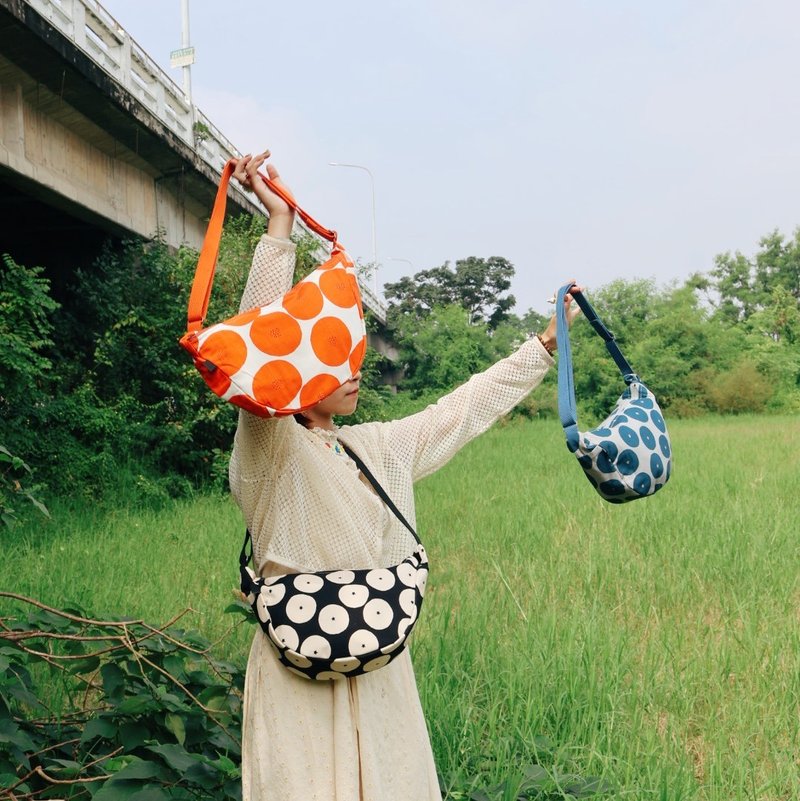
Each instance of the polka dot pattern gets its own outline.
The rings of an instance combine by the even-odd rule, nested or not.
[[[591,484],[607,500],[613,503],[620,503],[651,495],[663,487],[671,473],[672,459],[671,446],[664,419],[654,395],[641,382],[633,382],[625,391],[606,420],[593,430],[580,433],[578,447],[573,452]]]
[[[260,316],[253,321],[250,327],[250,337],[253,344],[262,352],[271,356],[285,356],[295,351],[299,345],[302,338],[302,333],[299,323],[290,315],[284,312],[272,312]]]
[[[346,253],[337,250],[333,256],[273,304],[247,311],[197,333],[187,334],[180,342],[191,354],[197,367],[212,390],[222,398],[262,417],[284,416],[308,409],[332,393],[360,369],[366,350],[366,329],[354,265]]]
[[[330,316],[319,319],[314,325],[311,332],[311,343],[314,354],[325,366],[334,367],[348,361],[352,343],[351,337],[347,326],[337,317]]]
[[[359,675],[383,667],[404,649],[421,610],[428,574],[428,563],[424,548],[420,544],[409,558],[389,568],[329,571],[253,579],[251,597],[260,624],[276,650],[279,660],[297,674],[310,679],[326,680]]]
[[[245,341],[238,332],[227,330],[223,330],[215,333],[205,339],[200,349],[200,356],[207,364],[214,364],[215,369],[211,372],[215,393],[220,389],[223,394],[229,387],[231,382],[229,376],[240,370],[246,360],[247,354],[247,346]]]

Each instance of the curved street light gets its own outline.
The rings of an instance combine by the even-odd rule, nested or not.
[[[351,168],[363,170],[369,175],[371,183],[372,199],[372,249],[374,280],[374,288],[376,296],[378,296],[378,282],[377,277],[378,267],[376,237],[376,215],[375,192],[375,186],[374,177],[370,169],[362,165],[346,163],[329,162],[329,166]]]
[[[386,257],[387,261],[397,261],[406,263],[410,266],[413,272],[414,267],[413,263],[410,259],[406,258],[398,257]]]

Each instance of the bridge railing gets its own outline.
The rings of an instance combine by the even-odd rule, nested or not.
[[[90,57],[176,135],[196,151],[215,171],[219,171],[229,158],[240,155],[237,149],[202,112],[190,103],[183,90],[147,53],[97,0],[24,0]]]
[[[215,172],[219,172],[228,159],[242,155],[201,110],[192,104],[182,89],[147,53],[97,0],[24,0],[71,41],[131,94],[159,120],[198,154]],[[365,305],[385,323],[386,304],[361,280]],[[234,182],[230,186],[250,203],[251,198]],[[296,224],[303,233],[315,236],[299,219]]]

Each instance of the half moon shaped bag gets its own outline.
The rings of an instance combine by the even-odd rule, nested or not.
[[[189,301],[187,331],[179,343],[191,354],[195,365],[210,388],[223,399],[262,417],[291,415],[308,409],[329,395],[353,376],[362,364],[366,348],[366,334],[363,310],[353,262],[338,244],[336,232],[323,227],[298,206],[292,196],[265,176],[261,176],[271,190],[284,199],[314,232],[331,242],[332,248],[329,258],[276,302],[249,310],[207,328],[202,327],[208,308],[224,219],[228,184],[236,165],[235,159],[225,165],[198,263]]]
[[[565,284],[559,291],[557,299],[558,391],[559,414],[566,437],[567,447],[576,457],[590,483],[605,500],[614,503],[621,503],[649,496],[660,490],[672,475],[672,449],[665,421],[655,396],[633,370],[621,352],[612,334],[599,318],[595,310],[581,292],[572,290],[573,284]],[[570,292],[588,321],[605,342],[607,349],[620,371],[627,387],[606,419],[594,429],[580,433],[578,426],[571,349],[563,297]]]
[[[345,569],[264,577],[258,577],[248,565],[252,557],[252,539],[248,530],[240,555],[241,589],[283,665],[305,679],[332,680],[361,675],[385,666],[404,650],[421,611],[428,574],[428,563],[424,547],[416,533],[359,457],[344,445],[345,450],[382,499],[415,538],[416,546],[410,556],[397,564],[386,568],[350,570]]]

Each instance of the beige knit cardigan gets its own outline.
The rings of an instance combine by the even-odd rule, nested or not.
[[[241,411],[230,467],[230,486],[253,537],[256,565],[263,576],[280,572],[388,566],[408,556],[415,544],[409,533],[359,476],[351,459],[336,454],[326,443],[337,436],[362,458],[412,526],[416,526],[413,483],[441,467],[464,445],[493,424],[538,385],[553,361],[536,338],[423,411],[401,420],[341,427],[334,433],[306,429],[291,418],[265,419]],[[263,633],[257,630],[247,667],[243,747],[243,801],[437,801],[441,798],[408,651],[374,674],[318,683],[294,675],[279,664]],[[241,304],[243,310],[270,303],[290,289],[294,264],[294,245],[265,235],[259,242]]]

